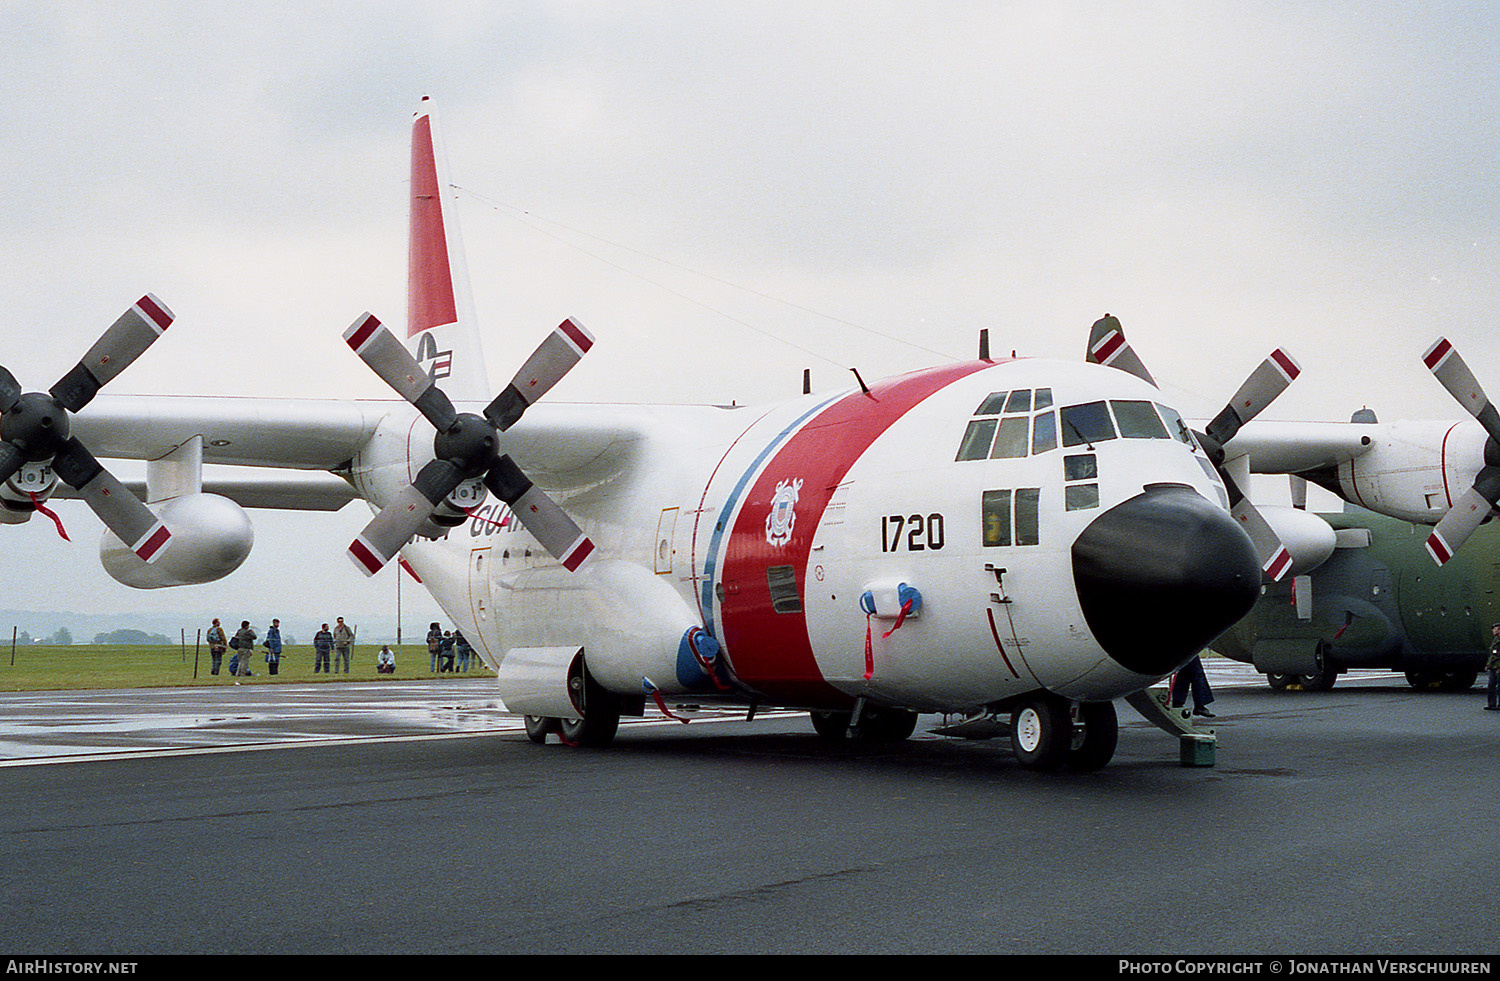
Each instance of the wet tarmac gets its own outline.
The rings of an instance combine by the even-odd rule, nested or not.
[[[522,718],[506,711],[490,678],[476,677],[418,681],[338,682],[306,685],[232,685],[130,690],[83,690],[0,693],[0,767],[128,758],[132,756],[249,751],[298,745],[475,737],[525,730]],[[693,714],[696,722],[743,718],[744,710],[703,710]],[[670,723],[653,710],[645,719],[622,719],[622,726]]]
[[[819,739],[804,714],[706,715],[687,727],[656,714],[626,724],[607,750],[531,745],[485,679],[0,695],[0,736],[10,757],[0,778],[0,949],[65,954],[423,953],[798,954],[968,953],[1138,955],[1498,955],[1491,888],[1500,873],[1491,838],[1500,818],[1492,767],[1500,749],[1500,714],[1482,711],[1484,692],[1416,693],[1390,672],[1342,677],[1332,693],[1275,692],[1239,665],[1210,663],[1220,743],[1215,767],[1181,767],[1173,739],[1124,709],[1116,759],[1101,772],[1041,774],[1019,767],[1005,742],[940,738],[921,726],[912,739],[890,745]]]

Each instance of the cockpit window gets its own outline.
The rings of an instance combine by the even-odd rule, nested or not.
[[[1190,429],[1175,410],[1165,405],[1157,404],[1157,408],[1160,412],[1173,438],[1189,446],[1194,446],[1195,442]]]
[[[975,411],[975,415],[997,415],[1002,412],[1010,393],[1004,392],[998,392],[986,397]]]
[[[1030,431],[1029,419],[1025,416],[1006,416],[1001,420],[990,455],[991,459],[1008,458],[1020,458],[1027,456]]]
[[[1018,458],[1050,451],[1057,448],[1057,421],[1055,413],[1047,410],[1054,404],[1051,388],[1040,388],[991,393],[982,400],[968,424],[955,459],[959,461]]]
[[[998,420],[993,418],[971,420],[967,428],[956,460],[960,461],[985,459],[989,452]]]
[[[1167,430],[1150,402],[1115,400],[1111,403],[1121,436],[1125,438],[1141,438],[1164,439],[1170,438]]]
[[[1057,431],[1056,414],[1052,412],[1044,412],[1036,415],[1034,419],[1032,445],[1032,454],[1040,454],[1055,449],[1057,445]]]
[[[1100,401],[1065,407],[1060,410],[1063,445],[1068,447],[1095,443],[1114,439],[1116,434],[1104,401]]]

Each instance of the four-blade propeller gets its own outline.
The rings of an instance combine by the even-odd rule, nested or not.
[[[1426,543],[1427,550],[1438,565],[1443,565],[1491,513],[1500,499],[1500,414],[1490,402],[1477,380],[1451,343],[1445,338],[1439,338],[1423,356],[1424,363],[1442,385],[1480,424],[1488,436],[1484,449],[1484,466],[1478,471],[1473,485],[1454,502],[1446,515],[1438,522]]]
[[[449,495],[465,481],[478,479],[508,505],[521,524],[569,571],[577,569],[593,550],[594,545],[559,505],[537,488],[508,456],[499,453],[499,434],[512,426],[530,406],[561,379],[593,345],[593,335],[571,320],[563,322],[535,351],[508,386],[478,414],[459,412],[406,348],[377,318],[367,312],[354,322],[343,337],[360,358],[431,423],[437,432],[434,442],[435,459],[424,466],[413,481],[372,520],[348,548],[352,560],[366,575],[373,575],[397,554]]]
[[[1194,433],[1221,477],[1228,495],[1231,513],[1249,535],[1258,552],[1264,573],[1273,581],[1281,580],[1292,564],[1291,556],[1272,527],[1243,492],[1225,467],[1226,446],[1246,423],[1253,419],[1281,394],[1300,373],[1300,367],[1284,350],[1278,348],[1249,376],[1222,411],[1209,424],[1204,431]],[[1119,320],[1108,314],[1092,326],[1087,360],[1120,368],[1155,386],[1155,382],[1124,336]]]
[[[99,338],[78,364],[47,392],[24,392],[10,371],[0,367],[0,482],[7,480],[27,464],[49,462],[55,475],[74,489],[108,528],[146,562],[159,558],[172,534],[153,512],[108,472],[78,439],[71,435],[70,415],[86,406],[103,386],[131,364],[169,327],[175,317],[155,295],[144,295]]]

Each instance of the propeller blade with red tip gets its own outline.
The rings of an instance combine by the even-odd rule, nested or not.
[[[1133,348],[1126,341],[1120,321],[1112,315],[1107,314],[1093,325],[1089,339],[1087,361],[1117,368],[1138,377],[1155,387],[1156,383]]]
[[[172,312],[154,295],[146,294],[114,322],[86,353],[79,363],[52,387],[49,393],[71,412],[76,412],[89,403],[101,388],[131,364],[164,333],[174,320]]]
[[[159,558],[171,538],[171,533],[155,514],[105,468],[98,461],[76,438],[72,437],[52,459],[52,467],[58,478],[73,487],[109,530],[148,564]]]
[[[1459,353],[1446,338],[1440,338],[1423,354],[1423,362],[1449,394],[1478,421],[1488,435],[1484,451],[1485,462],[1476,475],[1473,485],[1458,498],[1434,528],[1426,543],[1427,552],[1439,566],[1445,564],[1492,512],[1500,498],[1500,429],[1500,415]]]
[[[417,408],[439,432],[447,431],[457,414],[451,402],[407,349],[374,315],[365,312],[343,334],[344,339],[360,358],[398,394]]]
[[[485,485],[511,508],[513,514],[549,553],[570,571],[576,570],[594,550],[594,545],[567,513],[529,479],[508,456],[502,456],[485,476]]]
[[[428,463],[413,482],[402,489],[397,498],[379,512],[349,546],[348,553],[355,565],[366,575],[373,575],[381,570],[410,540],[433,512],[464,478],[461,472],[448,461],[435,460]]]
[[[1236,435],[1242,426],[1252,420],[1283,392],[1300,373],[1300,366],[1285,350],[1278,348],[1255,369],[1231,399],[1229,403],[1208,426],[1205,433],[1221,450]]]
[[[543,341],[523,365],[509,385],[484,409],[484,415],[501,431],[507,430],[519,419],[526,408],[533,404],[575,366],[594,344],[593,334],[569,318]]]

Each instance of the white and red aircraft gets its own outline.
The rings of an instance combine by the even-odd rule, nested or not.
[[[8,375],[0,379],[0,474],[5,521],[27,520],[62,483],[85,499],[107,525],[101,558],[115,579],[143,588],[215,581],[243,562],[254,535],[241,505],[333,509],[358,496],[379,510],[349,552],[365,574],[401,555],[498,676],[502,701],[527,717],[530,737],[599,746],[613,738],[621,715],[705,701],[807,709],[825,734],[904,739],[921,713],[951,713],[1007,725],[1019,760],[1035,768],[1096,768],[1110,761],[1118,734],[1113,699],[1132,699],[1192,657],[1254,604],[1263,579],[1296,570],[1298,519],[1268,519],[1242,495],[1247,445],[1261,464],[1291,444],[1274,429],[1242,428],[1296,376],[1296,365],[1279,350],[1252,375],[1222,414],[1196,435],[1160,393],[1110,316],[1095,325],[1088,362],[988,358],[931,368],[841,392],[757,407],[548,404],[539,400],[593,345],[590,332],[568,320],[550,334],[497,397],[487,382],[427,100],[413,123],[408,326],[403,341],[366,313],[344,333],[353,351],[404,399],[398,402],[94,395],[172,323],[166,306],[148,295],[108,331],[80,365],[48,393],[24,394]],[[95,456],[148,460],[144,505],[97,463]],[[204,481],[203,463],[277,467],[284,475],[232,485]],[[1323,466],[1350,447],[1346,437],[1298,445]],[[290,470],[327,472],[311,484]]]

